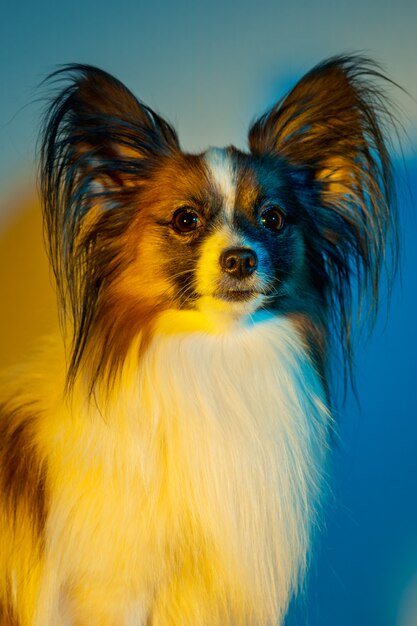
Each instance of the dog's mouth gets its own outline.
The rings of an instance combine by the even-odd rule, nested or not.
[[[220,290],[215,293],[215,297],[224,301],[231,302],[243,302],[257,297],[260,293],[252,289],[246,290],[234,290],[231,289],[227,290]]]

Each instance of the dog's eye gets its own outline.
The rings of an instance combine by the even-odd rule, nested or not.
[[[272,231],[276,232],[280,231],[283,227],[285,222],[284,214],[281,208],[277,206],[270,206],[263,210],[260,217],[262,225],[268,229]]]
[[[171,222],[173,229],[177,232],[181,234],[186,234],[191,232],[195,230],[199,225],[200,220],[199,216],[195,210],[190,207],[182,207],[175,211]]]

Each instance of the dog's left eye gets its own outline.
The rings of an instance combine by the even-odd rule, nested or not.
[[[171,222],[173,229],[177,232],[181,234],[187,234],[195,230],[199,226],[200,220],[199,216],[195,210],[190,207],[180,207],[174,214]]]
[[[269,230],[276,232],[280,231],[284,226],[285,221],[284,214],[281,208],[277,206],[273,205],[268,207],[261,212],[260,218],[262,225]]]

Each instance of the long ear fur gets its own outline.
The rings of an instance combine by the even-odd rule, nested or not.
[[[255,122],[249,131],[249,147],[254,154],[277,154],[296,166],[309,171],[311,205],[309,209],[312,226],[307,251],[310,269],[316,282],[322,285],[337,332],[350,365],[352,356],[351,329],[354,287],[357,281],[359,315],[367,293],[371,296],[369,309],[373,320],[377,309],[381,267],[386,259],[387,236],[391,244],[390,269],[396,268],[397,226],[396,205],[392,166],[383,132],[394,123],[388,99],[377,83],[389,80],[384,77],[379,67],[368,59],[358,56],[343,56],[329,59],[306,74],[294,88],[268,112]]]
[[[107,73],[89,65],[68,65],[51,75],[48,80],[65,81],[67,85],[53,101],[46,115],[41,135],[41,189],[44,201],[45,225],[51,259],[62,303],[63,321],[69,317],[72,330],[72,348],[68,379],[69,385],[74,380],[99,303],[104,284],[118,271],[125,261],[123,257],[126,253],[120,243],[137,209],[133,196],[149,175],[157,159],[179,149],[177,137],[174,130],[161,117],[135,98],[125,86]]]

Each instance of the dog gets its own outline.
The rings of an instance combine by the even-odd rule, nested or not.
[[[26,365],[3,377],[0,427],[0,622],[1,626],[266,626],[282,624],[290,599],[303,581],[326,487],[326,460],[332,439],[331,357],[339,351],[349,372],[353,352],[351,334],[356,308],[368,302],[371,316],[377,311],[379,274],[396,248],[396,210],[392,168],[385,129],[391,117],[380,68],[369,59],[355,55],[330,58],[309,71],[290,92],[250,126],[248,153],[232,147],[210,149],[199,155],[183,152],[174,129],[110,74],[89,65],[69,65],[57,70],[49,80],[57,90],[46,113],[42,133],[40,180],[48,248],[60,301],[62,339],[52,340]]]

